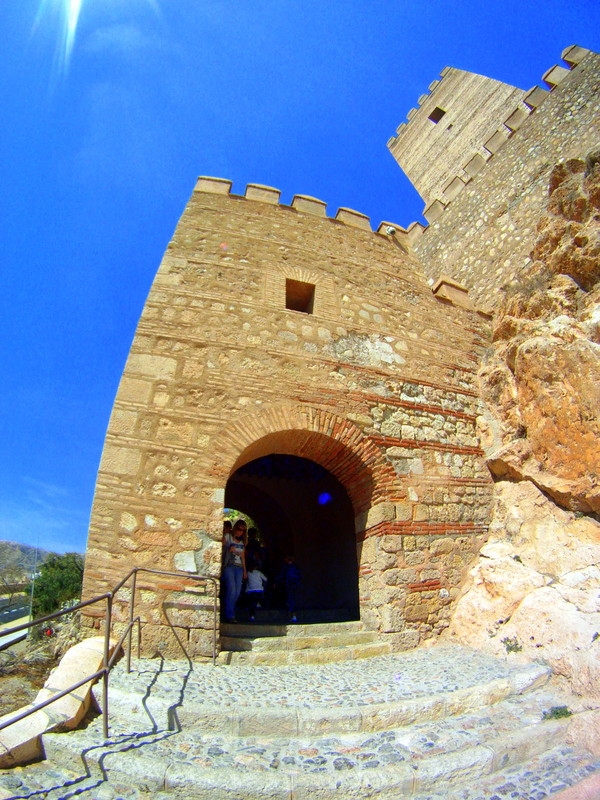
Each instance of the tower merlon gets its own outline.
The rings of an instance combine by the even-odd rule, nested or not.
[[[499,151],[509,139],[511,133],[510,129],[503,125],[498,128],[488,140],[484,142],[484,148],[493,155]]]
[[[322,217],[326,217],[327,203],[311,196],[303,195],[294,195],[292,202],[291,207],[300,212]]]
[[[441,201],[436,199],[431,203],[424,209],[423,214],[428,223],[432,223],[441,217],[443,213],[445,208],[445,204]]]
[[[197,180],[195,190],[196,191],[206,192],[216,194],[230,194],[232,184],[231,180],[221,178],[206,176],[200,176]]]
[[[569,66],[556,65],[547,70],[542,77],[542,80],[552,89],[560,84],[569,74],[591,51],[575,44],[564,49],[561,54],[561,59]]]
[[[278,204],[280,199],[281,191],[273,187],[257,184],[248,184],[246,188],[245,197],[250,200],[255,200],[260,202],[264,202],[272,204]]]
[[[555,65],[548,70],[543,74],[542,79],[549,87],[553,88],[558,85],[569,75],[570,71],[569,69],[559,65]]]
[[[523,123],[532,112],[532,109],[523,102],[522,102],[505,121],[504,124],[513,132],[519,129]]]
[[[539,86],[535,86],[527,92],[523,100],[527,105],[533,109],[538,108],[550,94],[549,91]]]
[[[469,292],[468,288],[446,275],[442,274],[432,287],[432,291],[435,297],[451,302],[463,308],[470,309],[475,308],[469,297]]]
[[[407,235],[408,241],[411,246],[420,238],[426,229],[424,225],[420,222],[416,221],[409,225],[407,231]]]
[[[576,45],[571,45],[563,50],[561,54],[562,60],[566,62],[571,68],[574,67],[581,62],[586,55],[591,52],[590,50]]]
[[[357,227],[366,230],[371,231],[370,218],[366,215],[352,209],[343,207],[340,207],[337,211],[335,219],[353,227]]]

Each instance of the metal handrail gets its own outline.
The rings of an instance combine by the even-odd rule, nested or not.
[[[141,651],[141,617],[134,617],[137,572],[141,572],[206,582],[213,585],[213,622],[212,663],[216,664],[217,636],[217,602],[219,581],[211,576],[197,575],[185,572],[174,572],[138,567],[134,567],[111,591],[101,594],[70,607],[19,625],[0,631],[0,638],[40,625],[100,602],[106,601],[103,661],[102,668],[44,701],[30,706],[24,711],[4,722],[0,722],[0,731],[55,702],[89,682],[103,677],[103,696],[102,709],[104,738],[108,740],[108,689],[109,673],[126,638],[128,638],[127,655],[127,672],[131,672],[132,632],[136,622],[138,627],[138,659]],[[113,622],[113,602],[115,596],[132,577],[129,604],[129,621],[114,650],[110,657],[110,634]],[[190,663],[191,659],[176,633],[175,638]],[[170,627],[175,630],[165,611],[165,616]]]

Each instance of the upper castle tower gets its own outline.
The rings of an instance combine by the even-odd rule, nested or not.
[[[444,209],[483,168],[489,159],[499,151],[548,95],[548,91],[538,86],[526,91],[494,79],[447,66],[440,74],[440,78],[429,85],[429,93],[419,96],[418,107],[408,111],[408,121],[402,123],[387,144],[392,155],[425,201],[424,217],[431,223],[438,219]],[[569,67],[553,66],[543,75],[542,80],[550,90],[558,86],[589,51],[576,45],[563,50],[562,57]]]
[[[520,107],[527,92],[488,77],[448,67],[441,72],[441,77],[429,86],[430,93],[420,96],[418,108],[409,110],[408,121],[397,128],[397,135],[388,140],[388,148],[424,200],[427,208],[439,199],[442,203],[452,197],[454,181],[462,169],[473,170],[486,161],[483,149],[494,146],[493,139],[500,125]]]
[[[423,213],[428,225],[415,222],[407,228],[407,239],[431,284],[442,274],[468,289],[470,300],[481,310],[492,311],[495,292],[512,281],[529,263],[540,213],[547,200],[550,174],[556,164],[596,151],[600,144],[600,55],[574,44],[561,53],[563,64],[554,65],[542,75],[541,84],[525,91],[488,78],[452,68],[444,69],[439,80],[430,85],[430,93],[419,97],[419,106],[408,113],[408,121],[400,125],[395,136],[388,141],[388,148],[426,202]]]

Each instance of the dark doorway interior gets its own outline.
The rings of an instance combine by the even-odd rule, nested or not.
[[[228,480],[225,495],[225,506],[244,512],[255,520],[268,553],[270,580],[274,580],[286,555],[292,555],[303,574],[298,596],[298,605],[304,621],[359,619],[357,560],[353,508],[345,489],[334,476],[314,461],[290,455],[272,454],[252,461],[239,468]]]

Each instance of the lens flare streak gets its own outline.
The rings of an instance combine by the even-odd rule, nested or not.
[[[67,4],[66,13],[66,29],[65,34],[64,57],[65,65],[68,65],[70,58],[74,42],[83,0],[66,0]]]
[[[64,73],[68,70],[70,60],[75,41],[83,0],[40,0],[33,26],[32,34],[34,34],[47,26],[52,17],[57,21],[49,24],[58,24],[61,30],[60,37],[55,54],[55,67]]]

